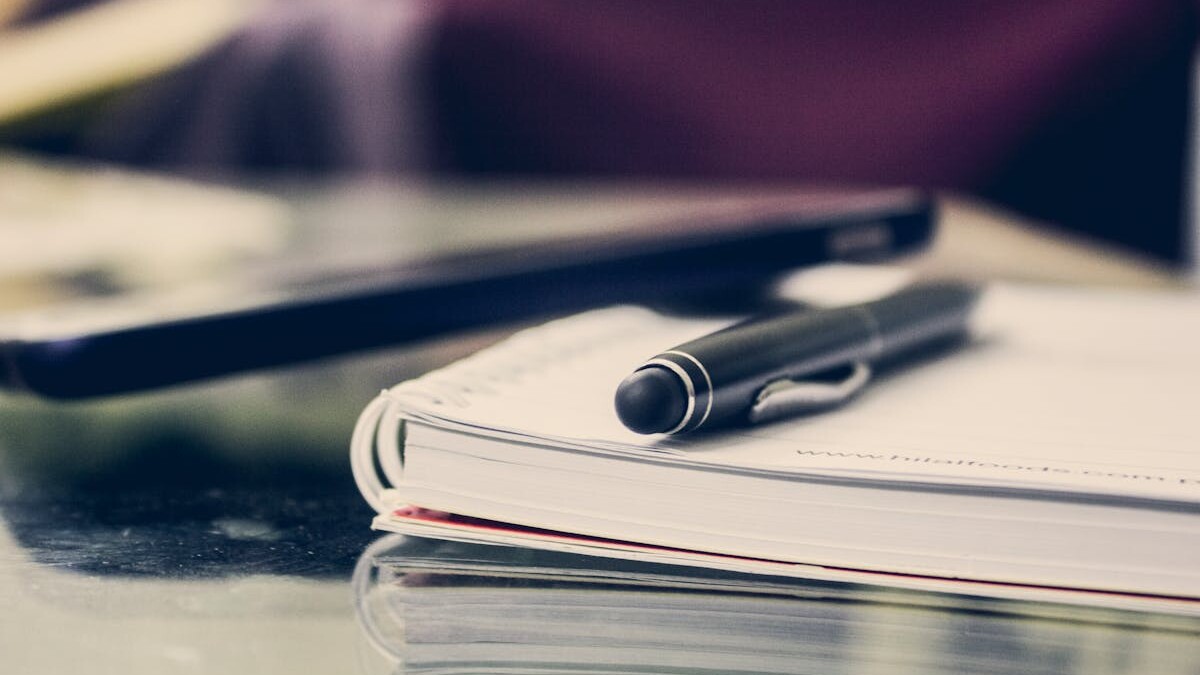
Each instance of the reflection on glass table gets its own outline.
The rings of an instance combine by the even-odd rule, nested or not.
[[[1171,617],[1033,603],[1020,603],[761,576],[569,554],[388,536],[373,544],[359,561],[354,580],[358,617],[365,637],[399,674],[466,673],[1022,673],[1195,673],[1200,666],[1200,623]]]
[[[13,397],[0,404],[0,659],[0,673],[77,673],[110,674],[355,672],[359,652],[348,582],[357,557],[376,536],[363,524],[371,513],[354,487],[344,457],[348,421],[361,405],[360,386],[370,387],[460,355],[470,344],[458,342],[369,356],[266,375],[238,378],[144,395],[68,405]]]
[[[362,532],[348,531],[339,537],[333,525],[347,518],[350,501],[305,491],[289,501],[276,492],[253,496],[248,492],[173,497],[164,489],[156,502],[134,491],[128,499],[103,500],[91,494],[77,499],[30,498],[18,506],[6,500],[0,540],[0,672],[48,674],[88,672],[95,674],[232,673],[321,672],[352,671],[357,651],[343,562],[362,546]],[[257,507],[233,517],[238,505]],[[176,505],[181,513],[168,515]]]

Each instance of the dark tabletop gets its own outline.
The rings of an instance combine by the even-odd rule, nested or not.
[[[295,369],[284,374],[261,374],[136,396],[72,404],[53,403],[9,396],[0,403],[0,663],[4,673],[113,672],[354,672],[362,650],[349,584],[356,561],[378,534],[369,528],[372,513],[355,489],[345,457],[348,435],[357,409],[384,384],[458,355],[464,347],[434,346]]]

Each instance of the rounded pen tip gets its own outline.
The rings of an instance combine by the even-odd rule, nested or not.
[[[666,432],[676,427],[684,417],[687,407],[687,395],[679,378],[667,369],[656,367],[647,367],[635,371],[618,386],[615,397],[616,412],[622,423],[632,431],[645,434]]]

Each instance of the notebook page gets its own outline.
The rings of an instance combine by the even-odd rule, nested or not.
[[[974,485],[1040,488],[1200,502],[1200,446],[1195,419],[1200,361],[1200,295],[1003,285],[988,290],[977,311],[978,338],[964,349],[881,377],[853,402],[834,411],[700,437],[641,436],[628,431],[616,419],[611,399],[618,383],[644,360],[665,348],[715,329],[721,322],[669,319],[640,308],[624,307],[592,312],[523,333],[511,342],[394,390],[408,414],[453,427],[496,431],[502,436],[550,439],[560,444],[617,451],[667,453],[690,461],[815,474]]]
[[[1200,296],[1005,286],[991,289],[979,309],[980,338],[966,349],[875,382],[856,402],[828,414],[744,430],[705,452],[709,461],[741,461],[814,470],[831,469],[869,474],[901,474],[907,479],[1029,486],[1200,501],[1200,427],[1196,425],[1197,379],[1200,375]]]

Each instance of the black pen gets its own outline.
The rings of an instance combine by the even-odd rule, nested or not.
[[[841,307],[799,310],[743,322],[686,343],[651,358],[622,382],[615,393],[616,412],[624,425],[637,433],[680,433],[737,422],[759,422],[840,403],[857,393],[871,377],[870,364],[966,333],[969,316],[979,295],[978,287],[958,282],[933,282],[914,285],[875,301]],[[832,383],[822,376],[832,372],[839,376]]]

